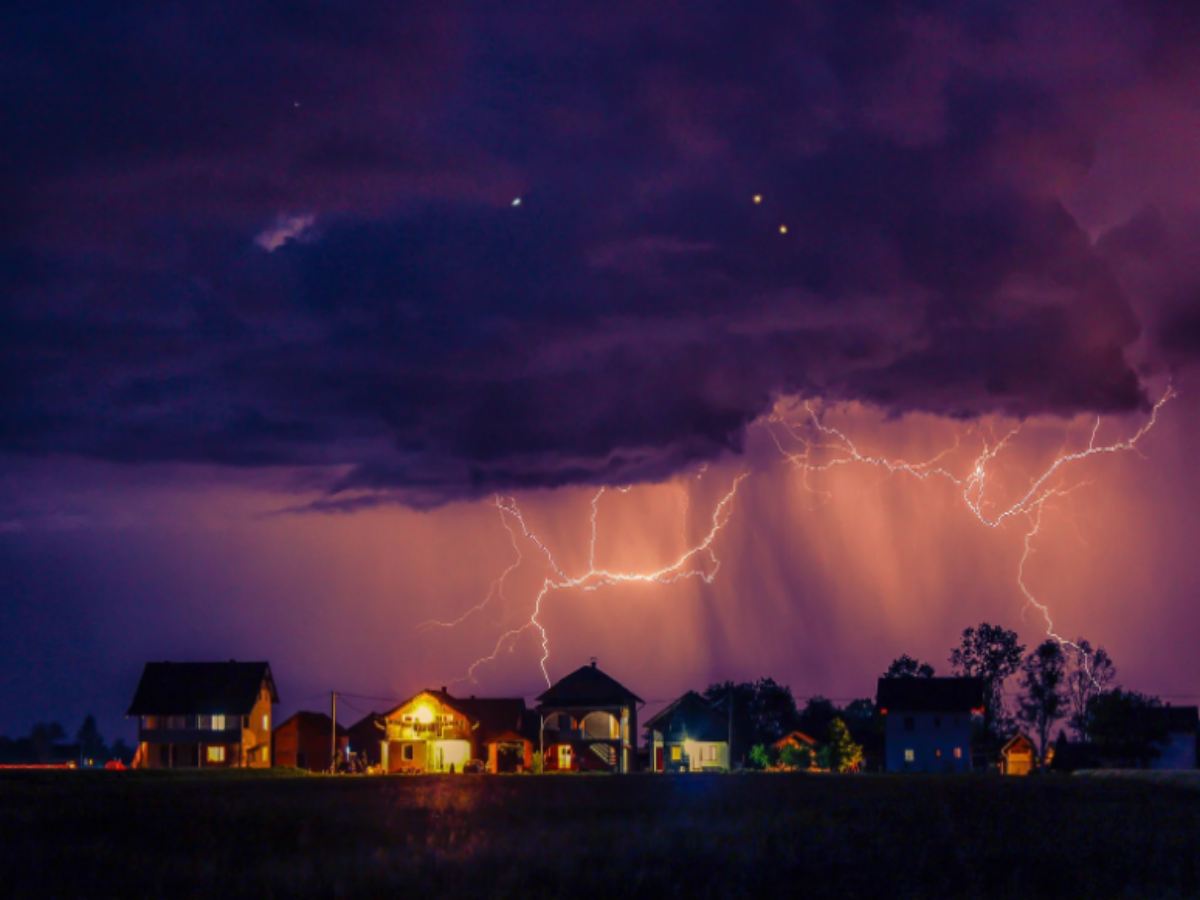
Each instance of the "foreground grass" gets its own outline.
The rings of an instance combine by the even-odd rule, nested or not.
[[[411,894],[597,897],[619,895],[752,897],[780,891],[809,897],[1040,896],[1200,896],[1200,791],[1120,779],[749,775],[740,776],[520,777],[292,777],[63,772],[0,776],[0,882],[9,896],[327,896]]]

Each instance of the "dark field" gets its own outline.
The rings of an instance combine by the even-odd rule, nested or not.
[[[998,896],[1200,896],[1200,790],[1117,779],[960,777],[956,778],[829,777],[788,775],[577,777],[303,777],[62,772],[0,776],[0,894],[23,896],[282,896],[397,895],[606,896]]]

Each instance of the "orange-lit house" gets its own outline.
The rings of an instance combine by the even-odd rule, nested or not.
[[[275,728],[272,736],[273,764],[280,767],[290,766],[315,772],[326,772],[331,770],[331,752],[333,737],[333,722],[327,714],[309,711],[298,711]],[[344,762],[348,740],[346,729],[336,726],[338,752]]]
[[[775,742],[772,746],[777,755],[790,748],[798,750],[806,750],[809,754],[809,769],[814,770],[819,768],[817,762],[818,743],[814,738],[800,730],[793,730]],[[781,763],[780,768],[785,768]]]
[[[637,708],[642,702],[639,697],[598,668],[594,659],[590,665],[581,667],[558,681],[539,697],[538,711],[540,718],[539,740],[543,755],[543,766],[546,771],[574,771],[585,770],[627,773],[636,767]]]
[[[280,700],[267,662],[228,662],[147,662],[127,715],[139,717],[138,745],[133,764],[135,768],[177,768],[242,767],[263,768],[271,766],[272,705]]]
[[[689,691],[649,719],[645,725],[650,750],[649,757],[652,772],[669,772],[727,771],[729,767],[729,724],[726,716],[713,708],[711,704],[695,691]]]
[[[1004,744],[1000,752],[1000,766],[1001,774],[1015,776],[1022,776],[1030,774],[1036,766],[1037,753],[1032,740],[1023,733],[1017,733]]]
[[[472,763],[491,772],[531,771],[533,746],[524,699],[518,698],[460,698],[452,696],[443,689],[422,691],[384,715],[385,735],[381,743],[381,765],[386,772],[461,772]]]

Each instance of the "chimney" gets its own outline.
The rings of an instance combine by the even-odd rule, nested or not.
[[[597,657],[593,656],[590,659],[590,664],[592,668],[597,668]]]

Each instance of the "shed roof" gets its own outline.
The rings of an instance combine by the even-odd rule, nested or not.
[[[879,678],[877,688],[877,705],[882,709],[892,711],[930,712],[967,712],[984,706],[984,683],[982,679],[970,677],[903,677],[899,678]]]
[[[229,714],[246,716],[253,708],[263,684],[267,685],[273,702],[280,702],[268,662],[231,662],[151,662],[146,664],[127,715]]]

